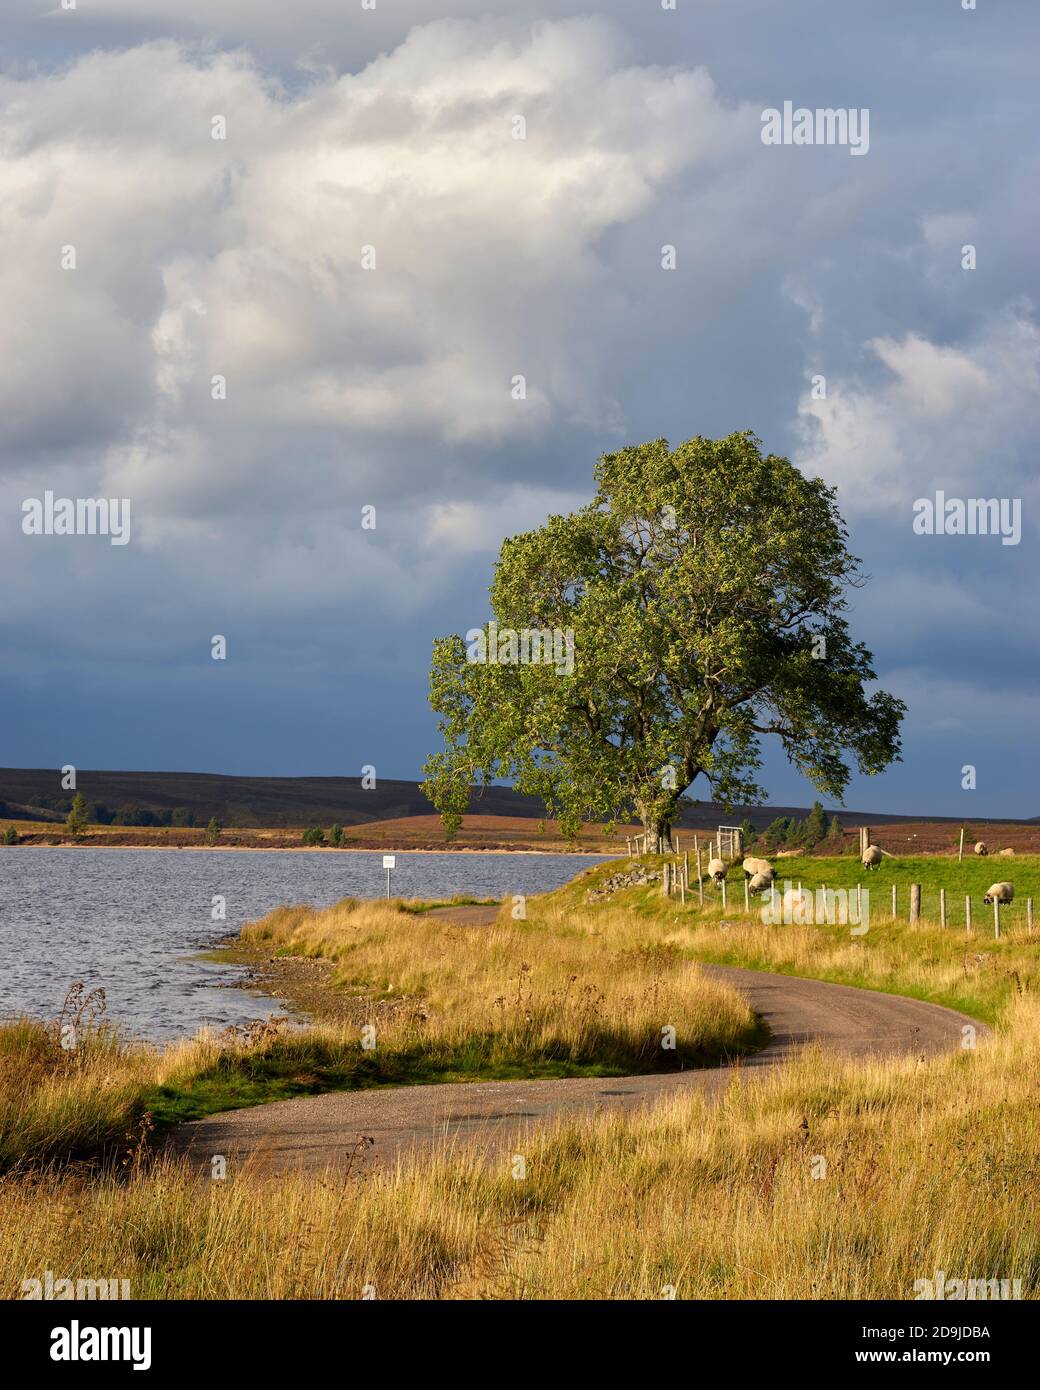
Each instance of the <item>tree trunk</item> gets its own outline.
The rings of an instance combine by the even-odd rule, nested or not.
[[[672,837],[672,820],[675,814],[674,807],[670,813],[657,810],[652,811],[637,806],[637,811],[650,852],[656,852],[659,837],[664,840],[665,852],[672,852],[674,847]]]

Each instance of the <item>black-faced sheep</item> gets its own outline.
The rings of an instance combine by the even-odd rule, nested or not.
[[[770,891],[773,883],[773,874],[755,873],[748,883],[749,894],[765,893]]]
[[[995,902],[1001,905],[1010,904],[1014,897],[1014,887],[1010,882],[1003,881],[991,885],[984,896],[983,901],[990,906]]]
[[[985,842],[979,841],[974,846],[974,853],[979,856],[987,856],[989,852],[988,848]]]
[[[722,859],[717,858],[713,858],[708,861],[707,870],[708,874],[716,884],[721,884],[726,877],[727,871],[725,863]]]

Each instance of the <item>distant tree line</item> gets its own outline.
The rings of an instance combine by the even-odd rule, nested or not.
[[[99,801],[85,802],[82,811],[89,824],[146,827],[195,827],[200,823],[195,812],[185,807],[159,808],[145,806],[135,801],[128,801],[115,808]],[[66,817],[73,812],[74,803],[82,794],[73,799],[57,799],[36,803],[44,809],[57,811]]]
[[[843,831],[837,815],[833,815],[828,823],[822,804],[817,801],[813,805],[807,817],[802,821],[796,817],[778,816],[758,835],[750,820],[745,818],[743,825],[745,847],[774,852],[784,849],[796,849],[809,850],[821,845],[836,851],[840,848]]]

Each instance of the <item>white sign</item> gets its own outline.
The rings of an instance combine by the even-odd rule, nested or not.
[[[387,870],[396,868],[396,855],[383,855],[383,868]]]

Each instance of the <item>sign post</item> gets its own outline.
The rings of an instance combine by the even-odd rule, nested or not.
[[[396,866],[396,856],[383,854],[383,867],[386,871],[387,875],[387,881],[386,896],[388,900],[391,896],[391,872]]]

